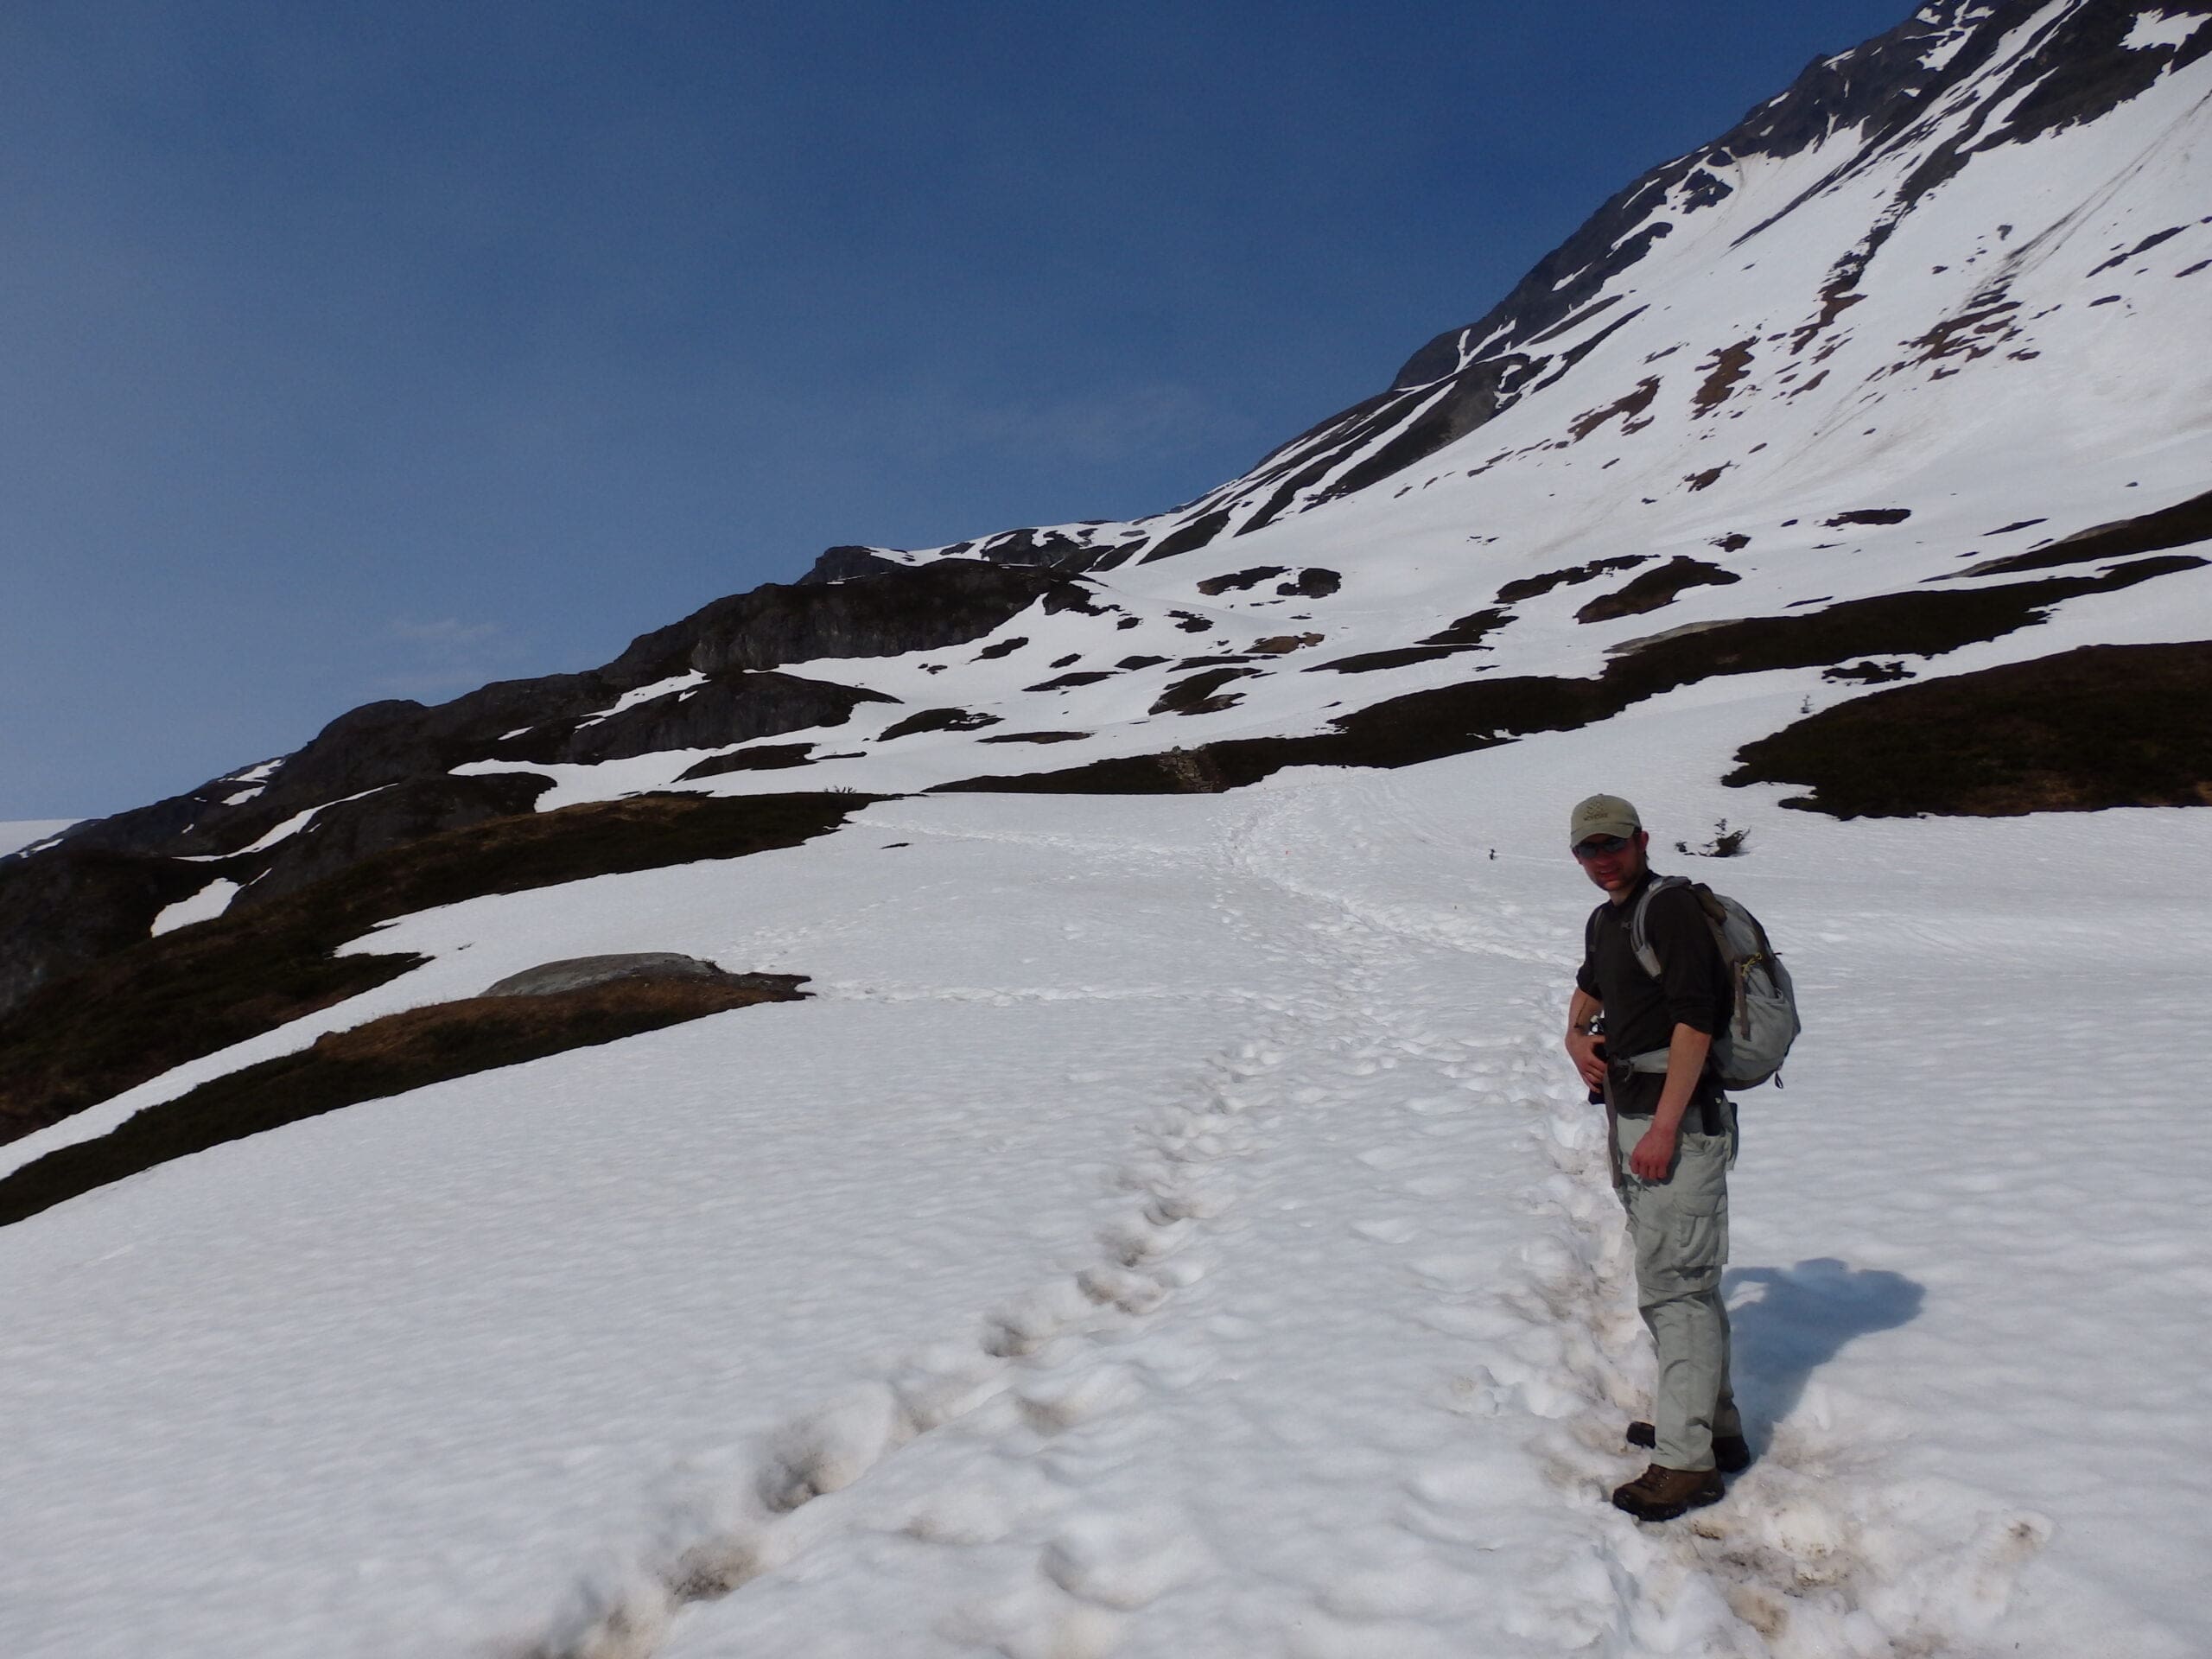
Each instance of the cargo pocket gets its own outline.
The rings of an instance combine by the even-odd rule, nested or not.
[[[1678,1196],[1669,1224],[1672,1274],[1682,1289],[1707,1290],[1718,1283],[1728,1251],[1728,1220],[1724,1196],[1705,1193],[1687,1193]]]

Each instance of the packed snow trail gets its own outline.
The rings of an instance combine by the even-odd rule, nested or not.
[[[354,1013],[457,995],[548,957],[661,947],[815,976],[816,1001],[740,1014],[370,1104],[179,1162],[0,1232],[11,1328],[0,1464],[0,1625],[25,1658],[430,1652],[570,1659],[859,1654],[1618,1654],[1864,1655],[2201,1651],[2194,1565],[2212,1544],[2182,1464],[2142,1447],[2185,1433],[2212,1338],[2159,1311],[2212,1269],[2191,1201],[2212,1168],[2212,1134],[2176,1090],[2196,1042],[2180,988],[2212,981],[2212,916],[2167,874],[2212,852],[2186,813],[1842,826],[1697,784],[1750,714],[1694,702],[1662,746],[1639,721],[1398,774],[1322,774],[1210,799],[917,800],[880,804],[837,836],[791,852],[476,901],[409,919],[375,940],[435,958]],[[1793,954],[1813,1024],[1786,1090],[1748,1096],[1730,1287],[1757,1465],[1690,1524],[1639,1529],[1605,1499],[1642,1461],[1618,1443],[1648,1376],[1599,1129],[1556,1041],[1589,889],[1558,848],[1563,800],[1587,779],[1624,790],[1667,837],[1750,822],[1752,856],[1696,868],[1753,903]],[[128,1328],[130,1368],[84,1335]]]
[[[1096,1262],[984,1319],[979,1348],[1005,1363],[996,1375],[936,1351],[922,1363],[957,1377],[964,1407],[817,1509],[768,1551],[784,1563],[658,1640],[661,1609],[594,1591],[585,1605],[620,1608],[524,1649],[549,1656],[665,1651],[672,1659],[877,1652],[893,1630],[906,1651],[1049,1656],[1279,1651],[1298,1656],[1460,1654],[1475,1630],[1491,1652],[1957,1652],[2004,1609],[2014,1572],[2050,1535],[2045,1517],[1965,1497],[1871,1503],[1863,1482],[1832,1478],[1839,1453],[1885,1484],[1884,1444],[1844,1447],[1815,1425],[1783,1436],[1726,1503],[1686,1528],[1646,1532],[1605,1507],[1605,1491],[1635,1468],[1618,1428],[1642,1408],[1648,1367],[1596,1120],[1556,1054],[1575,905],[1543,918],[1452,886],[1396,905],[1341,880],[1416,817],[1386,779],[1345,802],[1313,792],[1259,794],[1227,818],[1208,880],[1210,909],[1268,992],[1250,1034],[1138,1135],[1116,1184],[1139,1197],[1107,1202]],[[1911,1317],[1918,1288],[1898,1275],[1818,1262],[1738,1272],[1737,1282],[1799,1295],[1839,1344]],[[743,1522],[722,1533],[753,1569],[765,1555]]]

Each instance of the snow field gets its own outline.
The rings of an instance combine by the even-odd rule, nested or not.
[[[0,1233],[12,1338],[0,1403],[17,1426],[0,1469],[0,1646],[21,1655],[464,1653],[491,1656],[1365,1653],[1866,1655],[2198,1651],[2207,1631],[2192,1587],[2209,1538],[2179,1459],[2209,1340],[2174,1300],[2212,1282],[2212,1257],[2190,1211],[2212,1143],[2182,1095],[2212,918],[2175,877],[2212,851],[2190,814],[2141,811],[1992,823],[1828,823],[1697,781],[1796,699],[1803,676],[1771,676],[1738,695],[1662,697],[1607,725],[1396,774],[1304,773],[1227,798],[900,801],[808,848],[450,906],[375,936],[437,960],[366,999],[438,1001],[548,957],[653,946],[816,976],[816,1001],[751,1010],[346,1111],[158,1170]],[[1666,856],[1751,901],[1791,954],[1811,1027],[1784,1091],[1749,1095],[1734,1200],[1738,1383],[1760,1461],[1690,1526],[1638,1529],[1604,1499],[1640,1463],[1617,1440],[1649,1376],[1599,1129],[1556,1047],[1588,887],[1556,848],[1565,801],[1599,781],[1639,800],[1662,842],[1751,823],[1751,856],[1723,864]]]

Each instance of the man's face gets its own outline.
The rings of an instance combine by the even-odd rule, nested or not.
[[[1574,855],[1590,880],[1618,900],[1636,885],[1646,868],[1647,831],[1639,830],[1631,837],[1592,836],[1575,847]]]

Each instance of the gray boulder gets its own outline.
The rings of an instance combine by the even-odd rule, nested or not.
[[[497,996],[546,995],[573,991],[620,980],[714,979],[721,981],[760,982],[766,989],[772,981],[779,985],[797,983],[791,976],[732,976],[711,962],[673,952],[632,952],[595,956],[550,962],[508,976],[490,986],[483,995]]]

